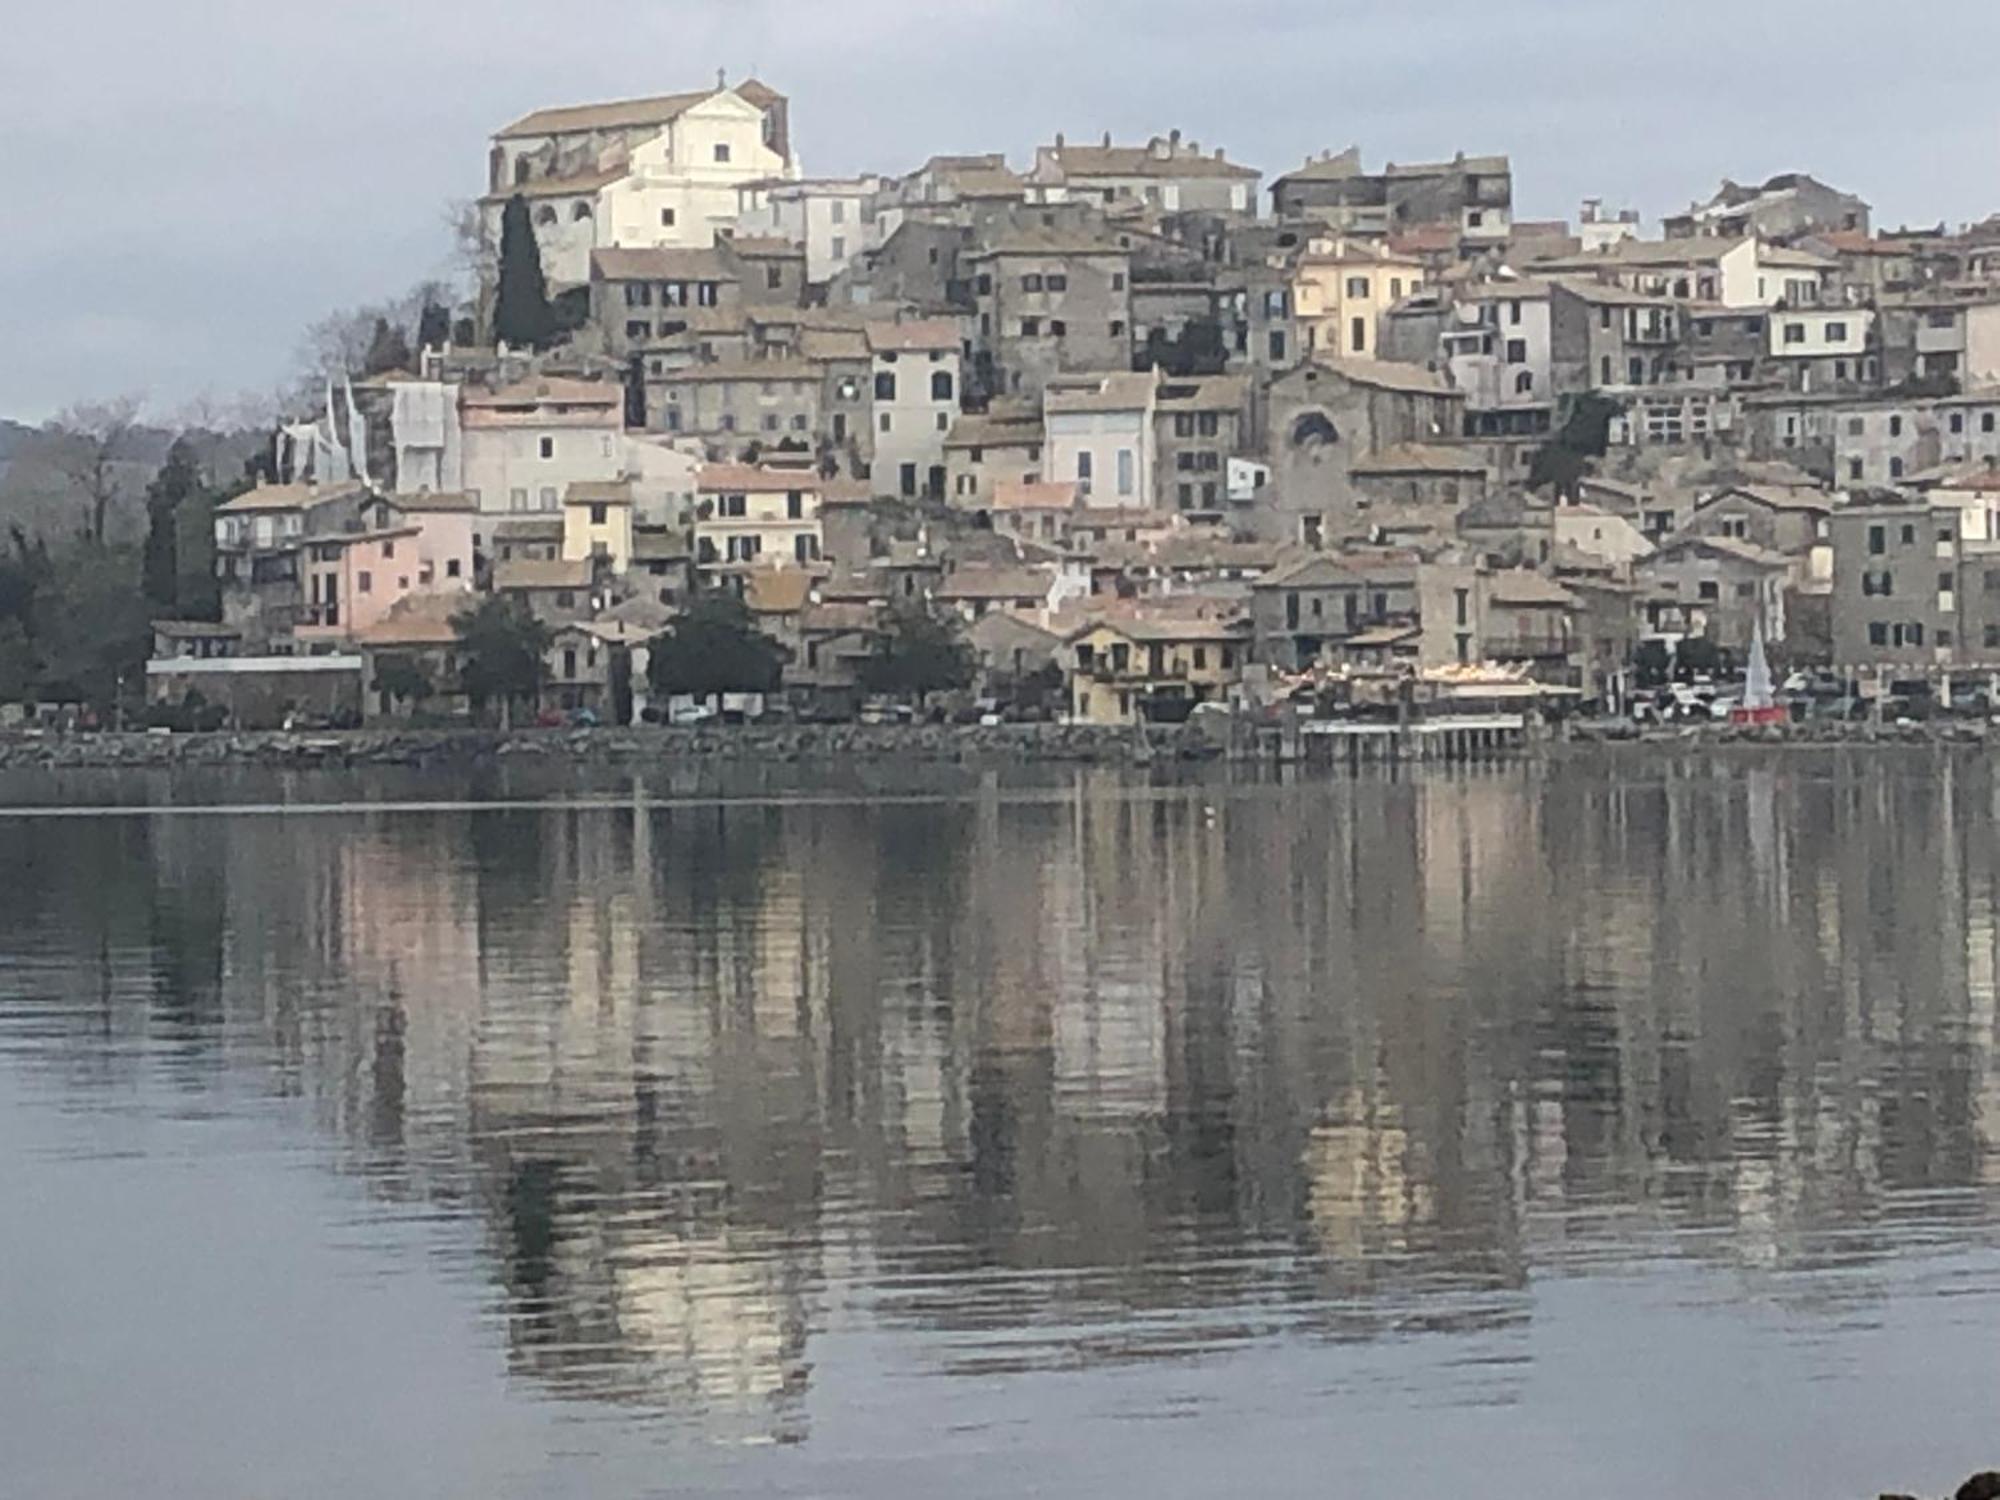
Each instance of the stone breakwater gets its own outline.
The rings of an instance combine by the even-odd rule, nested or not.
[[[183,734],[121,733],[0,735],[0,770],[169,769],[184,767],[456,767],[525,762],[615,765],[905,761],[939,763],[1145,764],[1229,759],[1271,762],[1279,758],[1283,742],[1275,729],[1216,724],[1128,727],[1077,725],[785,725],[574,730],[528,729],[506,732],[467,729]],[[1738,746],[1883,746],[2000,747],[2000,724],[1955,718],[1907,724],[1825,721],[1776,726],[1691,725],[1643,728],[1621,722],[1580,722],[1532,735],[1518,755],[1530,758],[1586,747],[1608,747],[1627,753],[1682,754]]]
[[[117,733],[0,736],[0,770],[244,766],[340,768],[375,766],[450,767],[543,759],[607,765],[673,762],[919,761],[1141,764],[1216,759],[1229,753],[1229,735],[1200,726],[1123,727],[1052,725],[947,726],[839,724],[515,731],[439,730],[181,734]]]
[[[2000,725],[1972,718],[1943,718],[1924,721],[1875,723],[1866,721],[1814,720],[1790,724],[1756,726],[1715,723],[1641,727],[1625,721],[1576,722],[1560,737],[1569,744],[1620,745],[1676,750],[1732,745],[1809,746],[1927,745],[1974,747],[2000,743]]]

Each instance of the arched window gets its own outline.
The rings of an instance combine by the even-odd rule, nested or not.
[[[572,220],[578,221],[592,220],[593,212],[590,202],[583,200],[578,200],[574,205],[572,211]]]
[[[952,374],[948,371],[938,371],[931,374],[931,398],[935,401],[951,401],[954,395],[954,382]]]
[[[544,204],[536,212],[536,224],[545,225],[555,224],[558,220],[558,214],[553,205]]]
[[[1516,375],[1515,384],[1516,393],[1529,394],[1533,389],[1533,377],[1531,372],[1521,371]]]
[[[1311,449],[1334,445],[1339,441],[1339,434],[1330,419],[1321,412],[1313,411],[1302,414],[1293,424],[1290,439],[1293,446],[1304,449]]]

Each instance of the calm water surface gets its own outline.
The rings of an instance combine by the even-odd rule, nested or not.
[[[1940,1489],[2000,1457],[2000,1077],[1996,1063],[2000,783],[1977,761],[1826,756],[1681,767],[1580,767],[1408,782],[1164,780],[1104,772],[939,781],[915,796],[875,797],[863,772],[800,792],[782,773],[608,781],[551,801],[549,772],[482,780],[0,781],[0,1145],[0,1494],[27,1496],[1135,1495],[1786,1493]]]

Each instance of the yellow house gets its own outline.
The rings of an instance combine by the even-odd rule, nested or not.
[[[1222,701],[1239,678],[1249,652],[1249,623],[1241,617],[1101,618],[1070,633],[1062,657],[1067,672],[1069,705],[1075,722],[1111,725],[1183,721],[1197,703]]]
[[[813,467],[714,463],[701,466],[696,478],[699,497],[695,527],[696,562],[701,569],[710,571],[735,565],[780,562],[803,564],[819,561],[822,553],[821,502],[822,481]]]
[[[571,561],[606,557],[612,572],[623,575],[630,567],[633,553],[633,501],[631,481],[596,481],[571,483],[564,498],[562,558]]]
[[[1364,241],[1337,238],[1314,240],[1296,263],[1293,287],[1295,319],[1302,332],[1306,354],[1320,353],[1329,358],[1379,357],[1379,319],[1391,306],[1423,288],[1424,268],[1419,261]]]

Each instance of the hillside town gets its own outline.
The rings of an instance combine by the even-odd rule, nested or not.
[[[957,688],[989,709],[1129,725],[1377,686],[1501,677],[1616,712],[1677,668],[1739,674],[1752,652],[1862,698],[1951,696],[2000,677],[2000,214],[1970,226],[1883,230],[1864,198],[1798,171],[1718,189],[1653,224],[1612,200],[1584,202],[1573,222],[1520,219],[1507,155],[1372,163],[1355,147],[1259,167],[1170,127],[1148,140],[1055,136],[1024,162],[1000,154],[936,155],[898,176],[808,177],[787,97],[758,79],[647,99],[535,109],[493,132],[481,178],[482,284],[366,368],[328,369],[317,406],[280,426],[258,482],[214,509],[214,607],[155,620],[146,694],[154,705],[212,704],[233,723],[466,717],[496,696],[525,712],[594,724],[661,716],[666,693],[742,688],[798,713],[856,714],[886,686]],[[529,657],[511,676],[494,665],[509,620]]]

